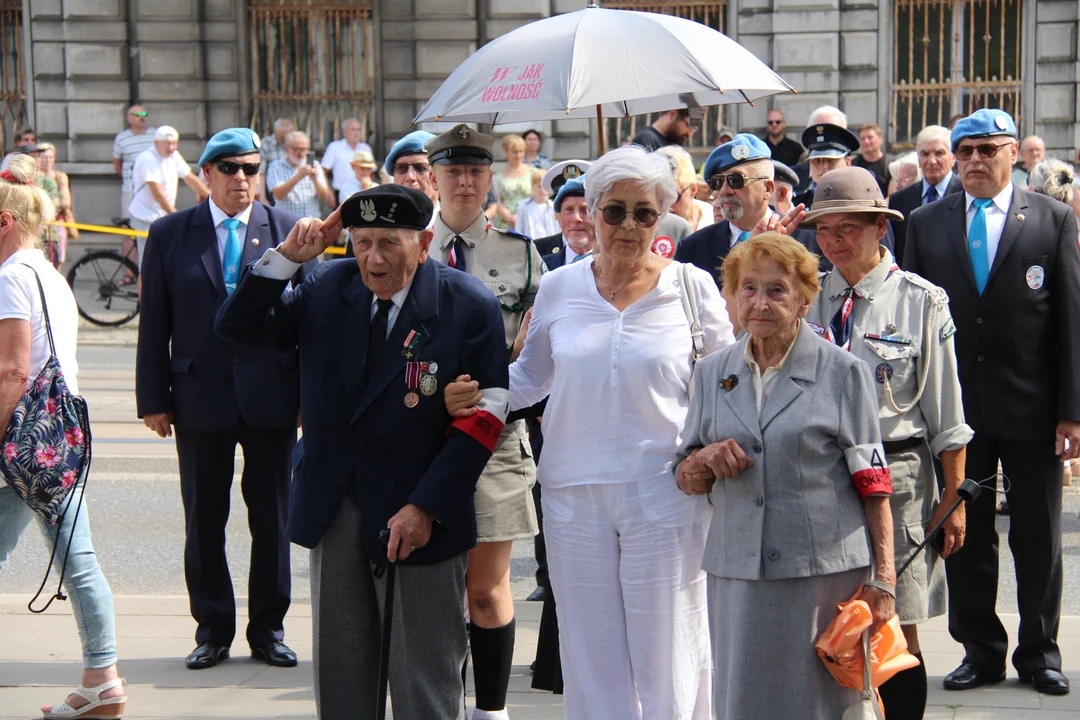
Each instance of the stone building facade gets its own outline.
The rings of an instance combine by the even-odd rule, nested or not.
[[[410,118],[453,69],[483,43],[532,20],[585,7],[583,0],[0,0],[0,34],[7,38],[1,73],[6,138],[15,124],[29,123],[57,147],[61,166],[71,174],[80,221],[105,222],[118,213],[119,183],[111,164],[112,137],[124,127],[125,107],[136,100],[148,106],[154,124],[171,124],[181,132],[181,153],[193,161],[209,134],[226,126],[250,125],[266,133],[274,116],[291,115],[312,135],[317,149],[333,138],[343,117],[361,115],[378,156],[408,128]],[[799,94],[709,112],[699,152],[704,153],[720,125],[758,132],[772,106],[786,111],[793,136],[811,109],[826,102],[845,109],[853,125],[874,121],[886,129],[893,146],[905,145],[920,126],[982,104],[1003,105],[1019,117],[1022,132],[1042,135],[1051,155],[1071,158],[1080,141],[1080,3],[1076,0],[615,0],[601,5],[673,12],[712,24],[746,46],[799,90]],[[575,120],[538,123],[555,157],[589,156],[597,152],[596,122]],[[630,134],[645,118],[630,124],[613,120],[607,127],[609,146]]]

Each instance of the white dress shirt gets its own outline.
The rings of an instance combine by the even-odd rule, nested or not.
[[[1013,194],[1013,184],[1009,183],[1003,191],[993,198],[993,203],[984,209],[986,223],[988,264],[993,267],[997,249],[1011,203]],[[973,203],[976,198],[965,191],[966,201],[966,227],[969,233],[975,210]]]
[[[388,338],[394,326],[413,283],[414,276],[407,283],[404,287],[392,295],[390,299],[393,304],[390,308],[388,313],[386,337]],[[373,294],[371,306],[371,313],[370,317],[373,319],[377,311],[377,303],[378,297]]]
[[[945,197],[953,176],[953,172],[951,169],[937,184],[933,185],[937,195],[937,199],[941,199]],[[924,177],[922,184],[921,204],[925,202],[926,194],[931,185]]]
[[[524,349],[510,369],[511,410],[530,406],[549,396],[544,418],[545,450],[539,464],[538,479],[546,489],[579,485],[625,483],[662,478],[665,483],[673,482],[670,473],[689,406],[692,343],[678,280],[678,262],[663,268],[654,289],[620,313],[596,289],[591,256],[545,276],[538,291]],[[707,350],[713,352],[734,342],[726,307],[712,277],[700,269],[690,268]]]
[[[222,225],[223,221],[231,217],[217,206],[212,199],[208,199],[209,206],[216,235],[219,258],[224,263],[224,254],[229,230]],[[248,224],[249,224],[252,206],[250,205],[234,217],[240,221],[237,232],[241,241],[241,249],[246,238]]]

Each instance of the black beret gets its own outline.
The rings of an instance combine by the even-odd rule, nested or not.
[[[341,210],[341,217],[344,228],[396,228],[420,230],[426,229],[431,221],[433,210],[433,203],[425,194],[417,190],[396,184],[385,184],[354,194],[343,203]]]

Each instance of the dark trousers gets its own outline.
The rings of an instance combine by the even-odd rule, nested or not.
[[[192,615],[198,624],[195,641],[231,646],[236,630],[236,605],[225,549],[236,444],[240,444],[245,462],[240,486],[248,511],[248,524],[252,539],[249,578],[249,621],[245,637],[252,647],[283,639],[283,620],[290,604],[291,586],[290,549],[286,531],[292,451],[296,441],[296,429],[253,430],[241,420],[233,429],[221,432],[204,432],[176,429],[176,442],[186,523],[185,572]]]
[[[1008,540],[1015,566],[1020,620],[1017,645],[1011,662],[1022,676],[1041,668],[1061,669],[1061,657],[1057,642],[1063,585],[1061,529],[1062,495],[1062,466],[1054,452],[1054,440],[1040,441],[996,440],[978,432],[967,447],[966,476],[978,482],[996,473],[999,459],[1010,486],[1006,495],[1011,510]],[[996,613],[999,550],[995,519],[996,495],[989,480],[975,502],[968,505],[966,539],[963,548],[946,560],[949,595],[949,629],[953,638],[965,646],[966,660],[977,664],[987,672],[996,673],[1005,669],[1009,637]]]
[[[548,576],[546,549],[543,530],[543,515],[541,503],[541,487],[539,482],[533,484],[532,490],[538,525],[538,532],[534,539],[534,556],[537,563],[536,578],[536,585],[550,591]],[[529,438],[534,459],[539,463],[543,445],[543,437],[539,418],[531,417],[525,418],[529,434]]]

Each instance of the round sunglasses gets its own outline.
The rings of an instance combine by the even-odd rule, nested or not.
[[[629,213],[625,207],[620,205],[610,205],[601,209],[602,218],[607,225],[616,226],[622,225]],[[635,223],[638,227],[645,228],[652,228],[656,223],[659,216],[659,212],[651,208],[641,207],[633,210],[632,215]]]

